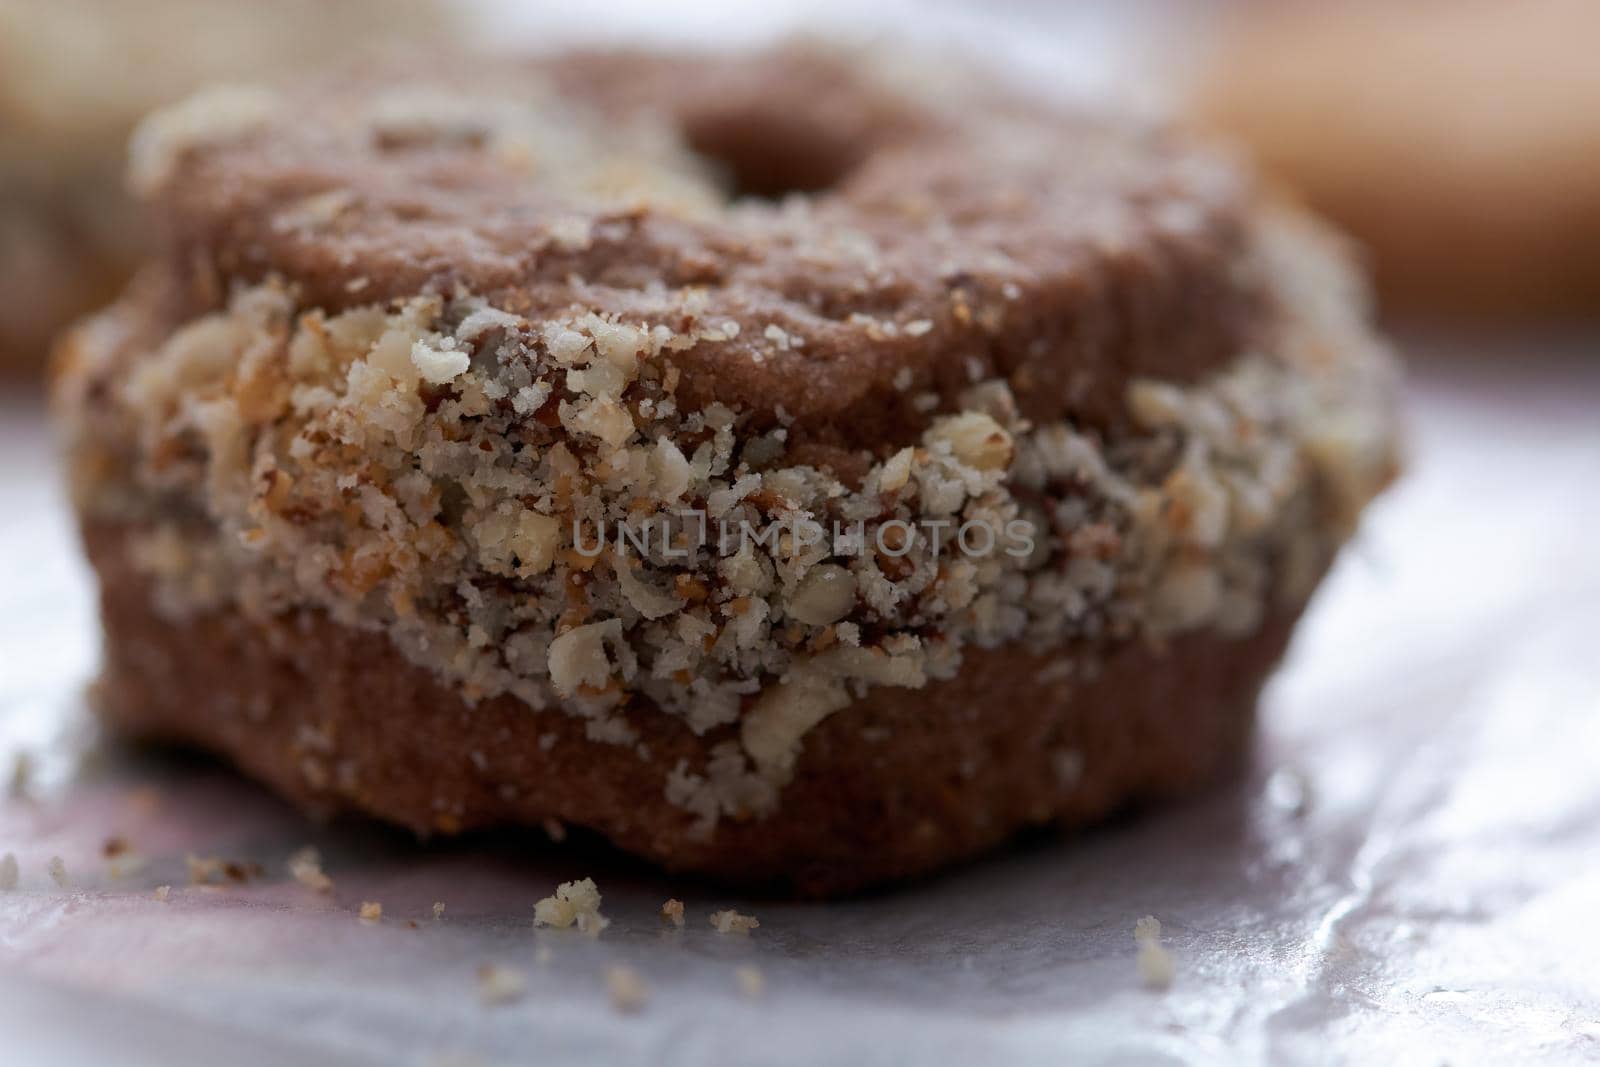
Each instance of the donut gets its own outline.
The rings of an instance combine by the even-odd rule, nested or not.
[[[162,245],[118,302],[75,328],[58,350],[53,396],[89,557],[100,579],[106,642],[97,706],[121,732],[212,749],[313,813],[362,812],[431,835],[496,824],[572,823],[671,870],[825,896],[908,878],[981,853],[1033,826],[1081,824],[1217,782],[1248,753],[1256,696],[1321,574],[1395,468],[1395,374],[1337,240],[1303,216],[1265,200],[1235,163],[1173,130],[1053,103],[977,70],[928,77],[867,55],[793,44],[763,53],[705,56],[592,53],[404,71],[355,67],[294,87],[214,90],[148,118],[133,140],[129,174]]]
[[[1419,316],[1479,319],[1592,318],[1600,300],[1600,157],[1600,67],[1591,44],[1600,34],[1600,7],[1587,0],[1529,0],[1514,5],[1485,0],[1397,4],[1370,1],[1340,4],[1247,4],[1225,17],[1195,86],[1192,108],[1200,124],[1248,144],[1263,168],[1363,243],[1386,311]]]
[[[116,296],[137,263],[144,236],[133,204],[122,189],[122,160],[130,130],[148,110],[180,99],[212,80],[260,77],[319,66],[350,51],[393,45],[408,38],[444,35],[450,21],[434,0],[286,0],[266,6],[246,0],[72,0],[0,0],[0,293],[0,375],[38,378],[55,333]]]

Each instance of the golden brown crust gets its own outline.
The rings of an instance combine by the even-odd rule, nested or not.
[[[470,707],[429,673],[407,662],[380,637],[335,625],[316,612],[292,613],[264,626],[233,614],[174,623],[152,610],[149,585],[129,562],[127,530],[90,525],[85,539],[101,580],[108,660],[97,696],[106,717],[131,735],[192,744],[218,752],[309,811],[370,813],[426,833],[558,819],[599,831],[618,845],[670,868],[824,896],[918,875],[980,853],[1032,825],[1082,826],[1129,805],[1181,796],[1216,781],[1237,766],[1247,750],[1257,690],[1287,640],[1294,612],[1278,613],[1247,639],[1225,639],[1210,631],[1180,636],[1162,646],[1126,642],[1106,651],[1093,674],[1047,682],[1049,664],[1073,659],[1071,652],[1040,656],[1015,648],[970,652],[959,676],[916,691],[878,688],[812,730],[779,811],[758,821],[723,821],[712,839],[696,834],[692,815],[663,801],[663,783],[679,759],[697,758],[719,735],[696,737],[677,719],[636,705],[628,712],[648,753],[586,740],[581,720],[502,696]]]

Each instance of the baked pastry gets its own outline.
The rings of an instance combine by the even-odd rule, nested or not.
[[[151,108],[172,102],[215,80],[252,79],[314,68],[353,51],[443,33],[448,21],[434,0],[283,0],[270,4],[236,0],[0,0],[0,293],[0,373],[38,376],[54,333],[114,297],[133,269],[145,237],[120,181],[127,139],[134,124]]]
[[[1256,694],[1321,572],[1394,466],[1393,373],[1335,245],[1305,219],[1261,204],[1243,173],[1167,131],[1058,110],[970,74],[933,87],[858,57],[796,48],[746,57],[571,56],[511,67],[443,63],[422,82],[360,72],[293,89],[206,95],[149,119],[135,139],[131,173],[166,244],[120,301],[73,332],[62,349],[56,393],[89,555],[101,579],[107,642],[99,703],[121,729],[210,747],[309,809],[362,811],[427,832],[552,819],[583,825],[670,868],[829,894],[917,874],[991,847],[1029,824],[1077,823],[1213,781],[1245,753]]]
[[[1591,318],[1600,304],[1600,181],[1600,70],[1592,46],[1600,32],[1600,7],[1589,0],[1426,0],[1410,4],[1366,0],[1354,3],[1253,3],[1238,7],[1225,19],[1196,85],[1194,108],[1201,122],[1249,145],[1264,167],[1368,248],[1382,303],[1396,311],[1475,317],[1564,315]]]

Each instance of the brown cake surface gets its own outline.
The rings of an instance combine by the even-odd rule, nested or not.
[[[165,242],[135,287],[64,345],[57,391],[92,558],[102,577],[109,642],[103,704],[128,730],[200,742],[317,809],[355,807],[423,830],[561,817],[673,867],[830,892],[914,874],[994,844],[1029,823],[1079,820],[1206,782],[1239,756],[1256,691],[1317,579],[1393,466],[1392,374],[1336,250],[1310,223],[1260,203],[1246,175],[1167,131],[1059,109],[961,71],[935,83],[865,57],[793,49],[748,58],[586,55],[413,78],[357,70],[307,87],[217,90],[149,119],[134,140],[131,176]]]

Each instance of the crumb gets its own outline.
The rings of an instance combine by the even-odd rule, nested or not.
[[[760,926],[759,920],[753,916],[743,915],[732,909],[726,909],[711,913],[709,920],[712,926],[721,934],[737,934],[746,935],[752,930]]]
[[[565,841],[567,837],[567,831],[565,826],[559,819],[547,818],[542,821],[542,827],[548,838],[555,843],[560,843]]]
[[[333,891],[333,882],[324,872],[321,866],[320,854],[313,846],[307,846],[292,854],[287,861],[288,870],[297,882],[303,886],[314,891],[324,893]]]
[[[264,873],[260,863],[242,861],[226,860],[216,857],[199,857],[189,853],[185,860],[191,885],[209,885],[216,884],[223,880],[242,884]]]
[[[439,920],[445,912],[446,905],[441,901],[435,901],[432,906],[432,916],[435,921]]]
[[[190,885],[202,885],[213,884],[222,873],[223,861],[214,857],[199,857],[189,853],[185,858]]]
[[[130,851],[130,846],[125,838],[119,835],[108,838],[102,846],[102,856],[107,859],[114,859],[125,854]]]
[[[19,878],[19,868],[17,860],[13,853],[7,852],[0,859],[0,891],[8,891],[16,888]]]
[[[554,895],[538,901],[535,907],[535,924],[563,928],[576,924],[579,930],[595,937],[609,925],[609,920],[600,913],[601,896],[593,880],[587,878],[558,885]]]
[[[229,881],[237,883],[244,883],[264,873],[264,869],[260,863],[254,862],[234,861],[230,860],[223,863],[222,870]]]
[[[660,907],[660,916],[663,921],[669,922],[676,927],[681,928],[685,925],[684,910],[684,904],[678,899],[669,899]]]
[[[47,866],[48,873],[57,887],[65,889],[70,887],[70,882],[63,859],[58,856],[52,856],[49,860]]]
[[[1171,986],[1174,975],[1174,965],[1171,955],[1160,944],[1161,922],[1152,916],[1145,916],[1135,922],[1134,934],[1138,947],[1136,963],[1140,977],[1147,989],[1164,990]]]
[[[553,953],[549,946],[545,945],[541,945],[536,948],[534,955],[534,959],[537,964],[544,965],[549,963],[553,957]]]
[[[383,909],[381,902],[373,901],[365,901],[359,906],[358,917],[363,923],[372,924],[378,923],[382,919]]]
[[[161,801],[161,795],[157,786],[139,786],[127,794],[126,804],[127,809],[140,816],[145,817],[152,815],[159,809]]]
[[[159,885],[154,891],[152,895],[154,900],[164,903],[167,902],[171,891],[171,885]]]
[[[649,991],[644,981],[637,971],[625,965],[614,965],[606,969],[606,981],[613,1005],[619,1012],[630,1013],[641,1010],[648,999]]]
[[[527,980],[525,974],[519,970],[499,964],[483,964],[477,971],[479,997],[486,1004],[495,1005],[513,1002],[522,998],[527,993]]]
[[[27,795],[32,782],[34,763],[31,754],[26,751],[19,751],[14,755],[8,786],[8,795],[14,799],[22,799]]]
[[[743,965],[736,968],[735,976],[741,996],[751,999],[760,998],[764,993],[766,984],[763,972],[757,967],[750,965]]]
[[[145,868],[148,862],[146,858],[124,847],[108,860],[107,867],[107,875],[110,880],[117,881],[137,873]]]

